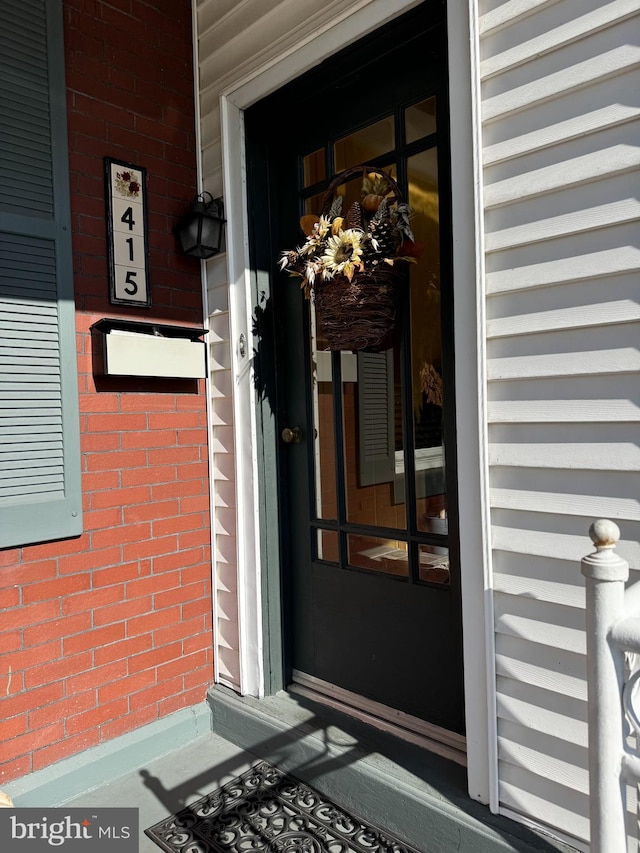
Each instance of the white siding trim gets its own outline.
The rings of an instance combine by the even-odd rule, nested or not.
[[[217,622],[218,604],[217,559],[215,544],[216,521],[214,487],[215,481],[211,474],[208,479],[209,493],[210,543],[211,555],[211,587],[212,609],[213,668],[214,682],[218,682],[220,677],[219,666],[219,653],[220,641]],[[199,50],[197,12],[196,3],[192,3],[191,12],[192,51],[193,73],[194,103],[196,113],[195,130],[197,192],[202,192],[203,184],[202,141],[198,84]],[[207,286],[206,265],[202,260],[200,264],[203,316],[203,327],[207,329],[205,340],[208,351],[210,347],[210,329]],[[211,379],[209,358],[207,358],[207,376],[205,382],[207,433],[211,437],[213,424]],[[207,441],[207,455],[210,475],[213,470],[213,441]]]
[[[243,694],[262,696],[264,692],[260,541],[258,532],[260,528],[258,492],[258,471],[256,414],[253,396],[253,375],[250,358],[251,300],[248,224],[246,190],[246,170],[243,113],[223,96],[220,103],[223,163],[223,188],[227,226],[226,233],[230,315],[230,337],[234,390],[233,397],[235,437],[236,483],[237,506],[238,604],[240,670],[240,687]],[[242,334],[246,342],[244,356],[240,354],[239,343]]]
[[[460,544],[462,575],[463,643],[466,710],[468,785],[470,796],[489,805],[494,813],[498,808],[498,771],[495,657],[488,482],[488,453],[486,405],[486,382],[483,201],[482,196],[482,153],[480,103],[478,12],[476,0],[470,0],[469,5],[449,3],[448,20],[452,184],[453,247],[456,359],[456,403],[458,436],[457,447],[460,484],[459,492]]]

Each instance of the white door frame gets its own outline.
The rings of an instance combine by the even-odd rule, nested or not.
[[[468,783],[470,795],[497,811],[497,751],[494,647],[486,425],[485,339],[481,161],[476,0],[466,3],[451,1],[448,8],[449,68],[452,175],[453,250],[456,356],[456,398],[458,435],[459,507]],[[260,518],[258,498],[258,450],[254,388],[250,364],[252,316],[243,111],[332,54],[418,4],[420,0],[360,0],[285,54],[227,87],[220,98],[225,209],[227,216],[227,257],[230,292],[231,337],[237,465],[238,571],[241,691],[256,696],[264,695],[262,597],[260,557]]]

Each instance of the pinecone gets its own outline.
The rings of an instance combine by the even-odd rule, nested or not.
[[[357,229],[362,230],[363,225],[362,210],[360,203],[356,201],[350,207],[346,217],[346,225],[348,229]]]
[[[370,239],[366,238],[364,241],[362,247],[362,259],[365,269],[370,269],[378,265],[382,260],[382,255],[374,249]]]
[[[377,242],[379,254],[384,258],[391,258],[395,257],[401,241],[399,232],[395,225],[387,220],[378,222],[372,221],[370,225],[370,229],[371,237]]]

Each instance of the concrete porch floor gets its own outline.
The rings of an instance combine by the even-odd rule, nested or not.
[[[160,848],[144,834],[144,830],[234,778],[254,764],[258,759],[218,735],[209,733],[170,753],[147,763],[136,770],[65,802],[68,807],[110,807],[119,806],[138,807],[140,832],[139,853],[159,853]]]
[[[139,853],[159,853],[160,849],[142,831],[238,776],[259,760],[266,760],[313,787],[353,815],[391,833],[425,853],[576,853],[573,848],[503,817],[490,814],[488,808],[470,800],[467,793],[465,768],[299,695],[280,694],[259,700],[239,696],[223,688],[212,688],[206,703],[180,712],[4,786],[16,806],[133,807],[139,808]]]

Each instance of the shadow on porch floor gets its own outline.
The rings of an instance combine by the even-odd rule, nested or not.
[[[213,732],[200,737],[188,744],[148,763],[143,767],[66,802],[68,807],[104,807],[125,806],[138,807],[140,832],[139,853],[160,853],[160,848],[144,835],[144,830],[237,776],[255,763],[257,759]]]
[[[357,817],[386,829],[428,853],[508,853],[556,853],[573,849],[501,817],[491,815],[487,808],[471,801],[466,793],[466,773],[463,767],[441,758],[302,698],[281,695],[263,700],[242,699],[229,691],[214,688],[209,696],[214,732],[204,733],[162,756],[130,764],[130,772],[64,800],[64,805],[85,807],[132,806],[139,808],[140,853],[159,853],[159,849],[142,831],[153,825],[242,773],[262,758],[311,785]],[[162,754],[162,745],[155,744],[155,755]]]

